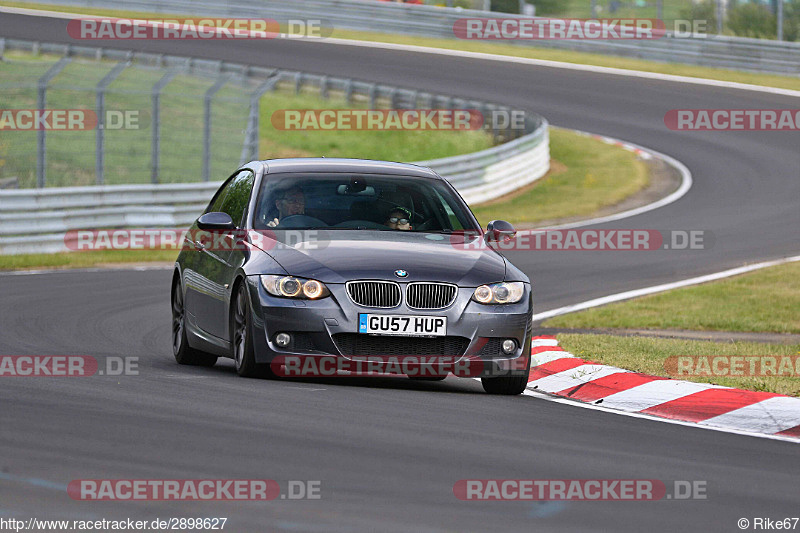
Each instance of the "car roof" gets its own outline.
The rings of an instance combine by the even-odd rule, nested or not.
[[[265,174],[300,172],[330,172],[399,175],[412,176],[443,179],[432,170],[426,167],[412,164],[373,160],[337,158],[291,158],[289,159],[275,159],[259,161],[263,166]]]

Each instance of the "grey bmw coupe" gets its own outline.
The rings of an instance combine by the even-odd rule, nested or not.
[[[243,166],[225,181],[187,234],[175,265],[171,291],[173,353],[179,364],[211,366],[221,357],[232,358],[239,375],[276,377],[289,357],[332,358],[344,362],[394,356],[437,357],[437,373],[424,379],[443,379],[463,361],[481,362],[480,378],[486,393],[520,395],[528,381],[533,304],[530,279],[490,246],[494,243],[514,236],[514,229],[505,221],[493,221],[484,232],[456,189],[431,169],[409,164],[347,159],[310,158],[258,161]]]

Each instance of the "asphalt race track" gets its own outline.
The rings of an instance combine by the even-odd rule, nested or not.
[[[84,272],[0,276],[0,354],[123,356],[139,357],[139,376],[68,378],[5,378],[0,389],[0,517],[107,518],[229,517],[225,531],[643,531],[737,531],[738,518],[798,516],[800,468],[798,445],[615,415],[526,397],[498,398],[485,395],[477,381],[450,378],[439,384],[404,380],[267,381],[238,378],[228,360],[211,369],[178,367],[172,359],[169,336],[169,270]],[[554,124],[629,140],[673,156],[691,168],[695,185],[683,199],[663,208],[604,226],[609,228],[698,229],[713,231],[716,243],[709,250],[638,252],[516,252],[509,257],[533,278],[537,312],[625,290],[691,277],[759,260],[798,254],[800,243],[800,134],[783,132],[686,133],[667,130],[662,119],[667,110],[707,108],[764,109],[798,108],[797,98],[586,72],[380,49],[275,40],[266,42],[116,42],[114,46],[221,59],[385,82],[499,102],[542,113]],[[275,479],[284,490],[289,480],[321,480],[321,500],[259,502],[82,502],[70,500],[64,488],[73,479]],[[641,479],[705,481],[708,499],[643,502],[462,502],[453,496],[453,484],[460,479]],[[65,20],[0,14],[0,37],[68,42]]]

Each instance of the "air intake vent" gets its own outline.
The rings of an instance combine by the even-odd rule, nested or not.
[[[399,286],[396,282],[376,281],[353,281],[346,284],[347,293],[351,300],[358,305],[376,308],[390,308],[398,306],[401,300],[401,291]]]
[[[463,355],[469,343],[469,338],[454,336],[445,336],[430,338],[367,335],[355,333],[339,333],[333,335],[333,340],[342,354],[348,356],[447,356],[454,357]]]
[[[447,307],[453,303],[457,297],[458,287],[453,284],[421,282],[409,283],[406,290],[406,302],[409,308],[420,309],[439,309]]]

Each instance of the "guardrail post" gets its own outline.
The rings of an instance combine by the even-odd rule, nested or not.
[[[121,74],[123,70],[129,66],[128,61],[121,61],[96,85],[96,108],[97,118],[96,141],[96,183],[101,186],[104,182],[104,163],[105,155],[104,150],[106,110],[105,109],[105,95],[107,87]]]
[[[784,5],[783,6],[784,0],[777,0],[777,40],[782,42],[784,37],[783,34],[784,6]]]
[[[216,83],[207,90],[204,96],[204,119],[203,152],[203,181],[208,182],[210,178],[211,146],[212,100],[214,96],[230,79],[231,75],[224,75],[219,78]]]
[[[328,93],[328,78],[327,76],[323,76],[320,80],[320,98],[324,99],[328,99],[329,94]]]
[[[345,87],[344,91],[345,93],[345,99],[348,105],[352,104],[353,96],[353,80],[349,78],[345,82]]]
[[[46,99],[47,87],[50,81],[62,71],[72,60],[67,57],[63,57],[54,65],[38,80],[37,89],[37,109],[43,111],[46,107]],[[37,130],[37,188],[44,188],[46,184],[46,131],[43,127]]]
[[[376,109],[377,95],[377,85],[375,84],[371,84],[369,90],[369,105],[370,109]]]
[[[153,86],[152,93],[152,136],[151,159],[151,180],[154,184],[159,182],[160,154],[160,96],[163,89],[173,78],[177,73],[174,71],[169,71]]]

